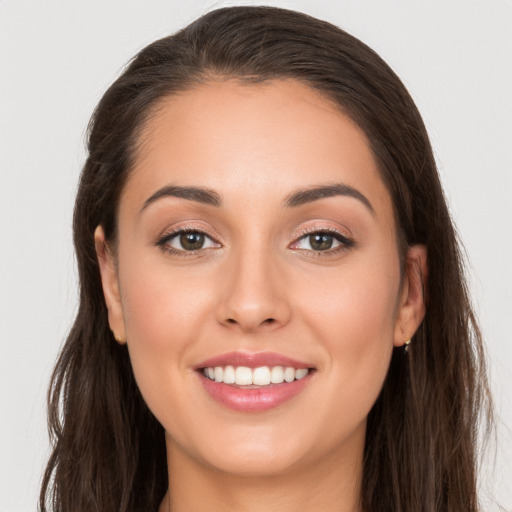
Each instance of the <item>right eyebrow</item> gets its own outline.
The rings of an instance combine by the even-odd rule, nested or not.
[[[220,196],[214,191],[203,187],[183,186],[169,185],[158,190],[147,199],[141,209],[141,212],[157,200],[168,197],[176,197],[194,201],[216,207],[220,207],[222,203]]]

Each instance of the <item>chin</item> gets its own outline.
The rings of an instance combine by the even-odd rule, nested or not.
[[[279,477],[309,468],[315,469],[320,461],[330,459],[339,463],[340,457],[348,459],[359,459],[363,453],[366,424],[365,420],[356,425],[341,425],[341,429],[328,432],[313,422],[306,421],[302,418],[295,418],[293,429],[289,423],[261,424],[257,426],[232,425],[224,428],[217,424],[218,429],[213,425],[206,436],[203,429],[200,439],[189,439],[181,445],[180,453],[204,467],[235,477],[248,478],[264,478]],[[319,436],[318,432],[323,432],[324,436]]]
[[[254,450],[248,449],[244,452],[238,451],[238,453],[225,453],[221,456],[214,455],[207,460],[208,465],[212,466],[219,471],[234,476],[244,478],[268,478],[282,476],[293,471],[298,469],[305,464],[304,457],[305,454],[294,454],[284,453],[276,449],[263,450],[260,446],[260,450]]]

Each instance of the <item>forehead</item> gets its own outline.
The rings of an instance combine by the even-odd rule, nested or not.
[[[330,100],[311,88],[294,80],[269,81],[256,84],[242,84],[234,79],[207,83],[161,100],[144,126],[136,154],[135,164],[124,193],[130,196],[130,202],[141,204],[157,189],[170,184],[197,185],[214,189],[222,196],[234,196],[252,200],[260,196],[281,199],[295,189],[324,184],[341,182],[358,189],[364,189],[376,204],[377,209],[390,209],[390,197],[382,181],[373,155],[364,132]]]

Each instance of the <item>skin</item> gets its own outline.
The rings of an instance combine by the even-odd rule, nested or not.
[[[392,203],[363,132],[320,94],[293,80],[246,85],[229,80],[212,82],[163,100],[143,130],[135,166],[122,194],[119,209],[119,239],[115,250],[106,244],[101,226],[96,229],[95,238],[111,328],[120,343],[127,343],[137,383],[150,409],[165,428],[170,483],[160,511],[220,510],[261,511],[357,511],[361,478],[366,418],[382,387],[394,346],[401,346],[415,331],[424,317],[421,274],[426,275],[426,252],[423,246],[410,247],[406,256],[405,275],[401,276]],[[250,413],[231,410],[211,399],[202,386],[194,366],[205,359],[235,350],[276,352],[308,363],[316,369],[305,389],[283,405],[264,412]],[[360,192],[370,201],[373,211],[357,198],[341,195],[320,199],[294,208],[283,205],[295,190],[342,182]],[[163,197],[143,208],[145,201],[161,188],[170,185],[206,187],[221,196],[220,208],[183,198]],[[170,231],[186,227],[209,235],[204,249],[172,254],[156,243]],[[323,251],[311,251],[309,231],[335,231],[354,243]],[[180,250],[177,237],[171,243]]]

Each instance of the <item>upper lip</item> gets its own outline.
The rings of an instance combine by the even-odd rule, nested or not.
[[[276,366],[292,367],[296,369],[305,368],[312,368],[312,365],[274,352],[262,352],[254,353],[238,351],[217,355],[204,361],[195,366],[196,370],[209,367],[224,366],[243,366],[251,368],[255,368],[263,366],[267,366],[271,367]]]

